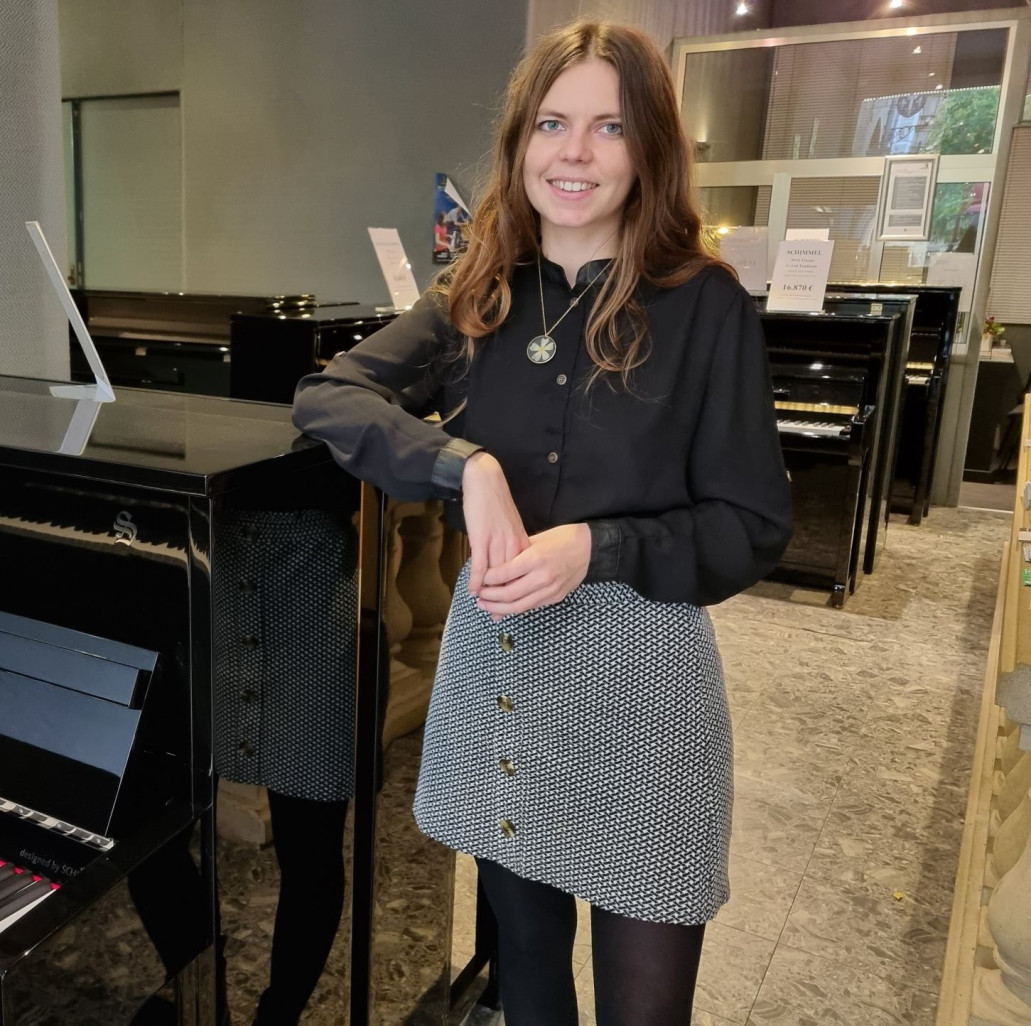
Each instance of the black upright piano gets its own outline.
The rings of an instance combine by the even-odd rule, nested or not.
[[[758,301],[771,364],[779,428],[786,465],[792,480],[794,536],[772,578],[830,590],[832,604],[840,606],[855,589],[860,572],[872,573],[883,537],[880,527],[886,504],[887,469],[894,450],[894,418],[904,356],[904,319],[900,310],[882,310],[875,314],[857,305],[839,304],[829,297],[823,313],[771,313]]]
[[[219,565],[212,543],[213,510],[239,496],[297,495],[325,473],[339,474],[323,446],[299,439],[281,407],[121,388],[113,404],[55,396],[50,382],[0,377],[0,921],[0,1025],[79,1024],[110,1026],[139,1022],[214,1023],[218,1008],[211,737],[212,579]]]
[[[892,474],[890,512],[907,515],[909,524],[918,525],[928,512],[951,355],[956,336],[961,289],[954,286],[932,286],[920,284],[869,284],[829,285],[831,292],[870,292],[888,295],[904,293],[916,296],[901,402],[897,454]]]

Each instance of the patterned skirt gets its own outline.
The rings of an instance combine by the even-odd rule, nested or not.
[[[697,605],[650,602],[622,583],[582,584],[561,603],[493,622],[468,595],[468,565],[459,579],[445,632],[428,718],[415,809],[417,824],[426,834],[455,849],[497,862],[520,876],[554,886],[609,911],[645,921],[694,924],[710,920],[729,896],[727,869],[733,796],[732,735],[718,651],[708,613]]]
[[[264,786],[287,796],[323,801],[340,801],[353,795],[357,622],[357,536],[348,516],[320,510],[274,511],[219,510],[213,526],[214,712],[214,753],[217,774],[231,781]]]

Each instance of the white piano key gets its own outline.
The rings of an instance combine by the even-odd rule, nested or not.
[[[35,901],[13,913],[3,918],[0,918],[0,933],[3,933],[6,929],[33,909],[43,901],[54,893],[54,890],[49,890],[40,895]]]

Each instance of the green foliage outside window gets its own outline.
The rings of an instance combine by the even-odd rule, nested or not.
[[[938,152],[943,155],[987,153],[992,151],[1000,93],[998,85],[956,90],[948,94],[937,109],[927,137],[924,152]]]

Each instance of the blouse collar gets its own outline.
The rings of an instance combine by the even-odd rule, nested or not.
[[[584,264],[578,269],[574,286],[574,290],[581,290],[593,282],[599,285],[606,280],[609,268],[612,262],[611,258],[592,260]],[[561,266],[540,254],[540,261],[541,273],[543,279],[551,283],[568,287],[565,271]],[[536,257],[529,257],[529,263],[535,262]]]

